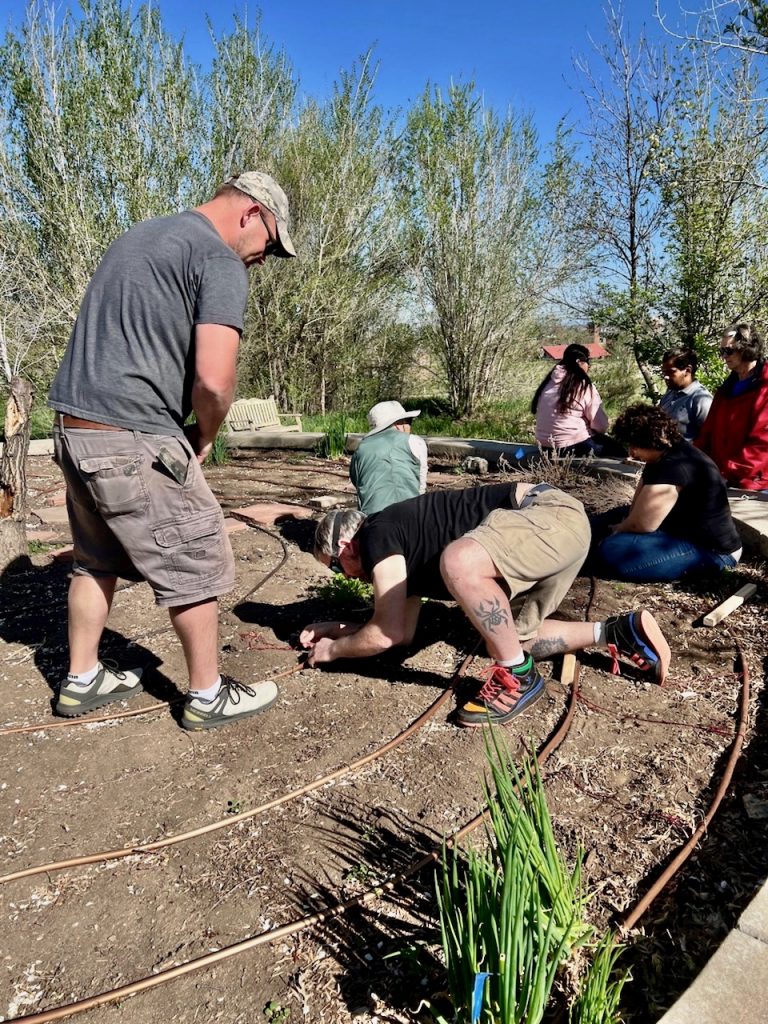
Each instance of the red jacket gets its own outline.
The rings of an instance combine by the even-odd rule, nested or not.
[[[732,394],[738,378],[732,373],[716,392],[709,412],[700,433],[694,443],[714,460],[729,486],[750,490],[768,490],[768,362],[759,361],[748,389],[737,395]]]

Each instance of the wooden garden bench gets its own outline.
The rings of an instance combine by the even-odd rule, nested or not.
[[[265,399],[251,398],[236,400],[230,408],[224,421],[224,425],[229,432],[246,431],[302,431],[301,415],[294,413],[279,413],[274,396]],[[282,419],[293,419],[293,423],[287,424],[283,423]]]

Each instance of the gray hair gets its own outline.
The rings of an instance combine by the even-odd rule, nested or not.
[[[748,361],[755,361],[761,358],[763,354],[763,341],[755,327],[747,323],[738,323],[727,326],[723,332],[723,337],[728,339],[732,347],[740,351],[742,358]]]
[[[365,514],[357,510],[349,509],[345,510],[335,510],[328,513],[318,524],[315,535],[314,553],[315,557],[324,556],[332,558],[337,558],[339,554],[338,545],[339,540],[351,540],[361,527],[366,518]]]

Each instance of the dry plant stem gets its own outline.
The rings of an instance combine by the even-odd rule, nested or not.
[[[750,692],[749,674],[742,649],[737,644],[737,653],[739,657],[742,681],[739,712],[739,722],[725,769],[721,781],[711,805],[701,822],[688,841],[680,850],[641,900],[619,920],[619,928],[625,932],[631,930],[676,873],[689,857],[706,831],[729,787],[743,744],[748,723]]]
[[[415,720],[403,732],[369,754],[314,781],[252,809],[186,832],[171,836],[149,843],[86,855],[23,869],[0,876],[0,885],[22,878],[83,865],[106,862],[140,854],[148,854],[233,825],[261,814],[312,792],[384,756],[395,749],[422,727],[450,697],[457,681],[463,676],[475,655],[473,651],[464,660],[454,675],[445,691]],[[298,666],[285,675],[299,671],[302,666]]]
[[[340,916],[348,911],[365,905],[393,890],[403,882],[439,859],[440,851],[435,849],[409,866],[406,870],[383,884],[345,902],[190,961],[112,990],[56,1008],[11,1019],[11,1021],[29,1024],[44,1024],[80,1014],[101,1005],[124,1000],[134,995],[263,945],[291,935]],[[540,766],[564,740],[570,728],[577,704],[578,672],[573,683],[568,710],[563,722],[537,756],[537,760]],[[486,816],[484,811],[446,841],[450,848],[480,825]],[[474,654],[466,658],[455,678],[463,671]],[[451,691],[447,690],[438,700],[443,701]]]

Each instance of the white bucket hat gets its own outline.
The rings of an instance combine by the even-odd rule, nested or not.
[[[420,415],[420,410],[406,411],[399,401],[383,401],[373,406],[368,413],[369,431],[365,436],[370,436],[386,429],[400,421],[408,419],[414,419]]]

